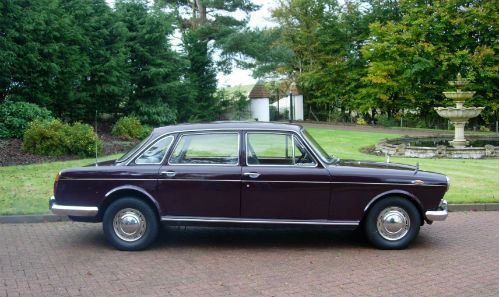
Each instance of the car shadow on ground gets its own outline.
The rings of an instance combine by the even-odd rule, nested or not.
[[[224,228],[202,227],[165,227],[160,233],[157,240],[151,247],[153,249],[160,249],[165,247],[172,248],[199,247],[211,247],[231,249],[236,249],[241,248],[248,249],[271,248],[290,248],[294,249],[299,248],[349,248],[354,247],[361,248],[365,248],[369,247],[362,234],[359,230],[349,231],[316,230],[306,229],[274,229],[252,228]]]
[[[288,229],[240,228],[200,227],[185,226],[170,227],[162,227],[156,240],[147,250],[196,248],[243,249],[279,248],[284,249],[316,249],[331,248],[344,249],[348,248],[369,249],[374,249],[366,240],[362,230],[345,231],[321,229],[310,229],[292,228]],[[106,239],[101,227],[93,224],[94,228],[78,230],[64,239],[72,245],[80,247],[84,246],[95,249],[115,250]],[[435,244],[439,246],[445,243],[435,239],[421,232],[409,246],[408,249],[417,249],[426,248]]]

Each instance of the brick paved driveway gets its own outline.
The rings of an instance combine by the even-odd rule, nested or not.
[[[176,228],[168,229],[151,249],[141,252],[120,252],[113,249],[106,242],[100,225],[68,222],[32,224],[0,224],[0,296],[171,296],[324,296],[328,295],[371,296],[499,296],[499,212],[469,212],[465,213],[451,213],[447,221],[423,227],[419,236],[409,249],[401,251],[383,251],[370,248],[358,233],[346,232],[287,230]]]

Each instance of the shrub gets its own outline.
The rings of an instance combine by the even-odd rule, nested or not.
[[[480,125],[479,131],[484,132],[490,132],[490,129],[489,128],[482,125],[481,127]]]
[[[94,130],[92,126],[79,122],[75,122],[72,126],[68,124],[65,124],[65,146],[67,147],[70,154],[75,154],[81,156],[91,156],[95,155],[95,151],[96,139],[97,141],[97,152],[100,152],[101,144],[100,140],[98,140]]]
[[[112,134],[118,136],[128,136],[134,139],[141,139],[144,134],[144,128],[139,120],[135,117],[131,116],[129,117],[125,116],[120,118],[115,124],[112,129]]]
[[[377,118],[377,124],[387,127],[395,127],[399,126],[399,122],[395,118],[389,117],[385,115],[379,115]]]
[[[39,106],[35,104],[24,102],[18,102],[6,101],[0,104],[0,138],[22,138],[28,123],[36,119],[41,120],[53,120],[51,113],[48,109]]]
[[[96,137],[94,130],[90,125],[84,124],[78,122],[73,125],[64,124],[57,120],[49,121],[47,120],[41,121],[36,120],[29,123],[26,131],[24,135],[24,141],[22,147],[23,150],[28,151],[34,154],[49,155],[58,155],[73,154],[81,156],[92,156],[95,152],[95,145],[97,139],[98,151],[100,151],[101,143]]]
[[[177,118],[175,109],[170,108],[168,104],[160,102],[154,104],[150,104],[138,102],[133,110],[132,115],[139,119],[142,123],[157,127],[158,126],[166,125],[175,123]]]
[[[367,124],[365,120],[363,118],[359,117],[358,119],[357,117],[356,124],[359,125],[365,125]]]
[[[153,127],[152,127],[148,125],[144,125],[143,127],[143,131],[141,136],[140,139],[143,139],[151,134],[153,130]]]

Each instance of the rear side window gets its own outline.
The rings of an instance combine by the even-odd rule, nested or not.
[[[153,144],[136,159],[135,164],[161,164],[173,141],[174,137],[173,136],[169,136],[161,139],[157,141]]]
[[[183,164],[200,165],[207,164],[230,165],[237,165],[239,157],[239,133],[207,133],[205,134],[193,134],[183,135],[177,144],[169,160],[169,164]]]

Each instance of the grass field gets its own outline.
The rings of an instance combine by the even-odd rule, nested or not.
[[[52,193],[53,182],[56,175],[61,169],[86,165],[93,163],[94,159],[85,159],[69,161],[17,166],[0,167],[0,214],[36,214],[48,212],[48,200]],[[414,165],[419,161],[421,170],[434,171],[448,175],[451,180],[451,188],[445,197],[450,203],[499,202],[499,159],[471,160],[396,158],[391,157],[391,162]],[[308,128],[310,132],[325,149],[329,153],[343,159],[354,159],[380,161],[385,161],[385,157],[378,157],[361,153],[362,149],[373,145],[383,138],[394,138],[402,135],[336,130],[316,129]],[[101,158],[102,159],[118,158],[119,154]]]
[[[418,161],[420,165],[420,170],[432,171],[444,174],[450,177],[451,183],[451,187],[445,196],[449,203],[470,203],[499,202],[499,159],[485,159],[475,160],[453,159],[431,159],[409,158],[396,158],[392,157],[389,162],[415,165]],[[338,130],[315,129],[309,128],[308,130],[325,149],[328,152],[333,154],[337,157],[344,159],[354,159],[378,161],[386,161],[386,157],[380,157],[361,153],[362,149],[373,145],[383,138],[393,138],[402,136],[403,135],[363,132],[357,132]]]

